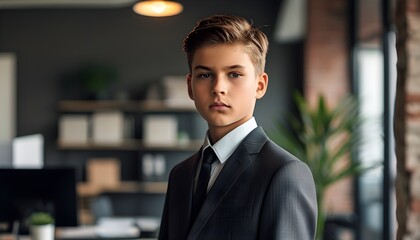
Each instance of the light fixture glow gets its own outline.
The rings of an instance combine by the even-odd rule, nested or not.
[[[133,9],[136,13],[147,16],[158,17],[172,16],[178,14],[183,11],[183,6],[179,3],[171,1],[157,0],[146,0],[136,3],[133,7]]]

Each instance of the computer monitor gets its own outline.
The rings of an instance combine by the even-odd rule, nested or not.
[[[73,168],[43,168],[41,169],[0,169],[0,222],[11,224],[17,220],[20,224],[19,232],[24,234],[28,232],[28,227],[25,221],[31,213],[37,211],[45,211],[51,213],[55,219],[55,225],[59,227],[62,226],[78,226],[77,209],[76,184],[76,170]]]

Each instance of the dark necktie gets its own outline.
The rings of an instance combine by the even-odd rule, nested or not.
[[[200,210],[203,203],[206,197],[208,184],[210,178],[211,172],[211,167],[213,163],[217,160],[217,157],[214,152],[212,148],[208,147],[209,148],[206,148],[203,154],[203,160],[199,175],[193,202],[192,221],[194,222],[197,215]]]

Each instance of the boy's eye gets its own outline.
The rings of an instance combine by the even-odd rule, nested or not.
[[[240,78],[242,75],[240,73],[232,72],[228,74],[228,77],[231,78]]]
[[[212,76],[212,74],[210,73],[201,73],[203,74],[198,74],[198,78],[204,79],[209,78],[213,77]]]

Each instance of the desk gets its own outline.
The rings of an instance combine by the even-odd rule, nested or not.
[[[109,225],[102,226],[85,226],[75,227],[57,228],[55,235],[56,240],[85,240],[108,239],[137,239],[152,239],[156,237],[156,232],[140,231],[138,227],[134,226],[114,225],[113,226]]]
[[[117,231],[103,231],[96,226],[81,226],[83,227],[60,228],[56,228],[55,235],[55,240],[156,240],[156,232],[146,232],[148,231],[139,232],[138,228],[134,227],[133,228],[119,227]],[[32,240],[29,235],[20,235],[17,237],[13,234],[9,233],[5,234],[0,234],[0,240]]]
[[[71,227],[55,227],[55,240],[99,240],[103,239],[110,240],[152,240],[157,238],[157,234],[159,230],[160,219],[156,217],[105,217],[98,220],[98,225],[94,225]],[[25,240],[31,240],[29,236],[20,236],[16,239],[14,234],[0,234],[0,240]]]
[[[97,237],[95,238],[73,238],[75,239],[67,238],[63,239],[59,238],[55,238],[55,240],[156,240],[156,238],[103,238]],[[0,235],[0,240],[28,240],[32,240],[30,236],[24,235],[26,236],[19,236],[18,239],[15,238],[15,236],[8,234],[3,234],[5,235]]]
[[[56,228],[56,240],[95,239],[140,239],[138,238],[151,239],[156,238],[160,223],[160,218],[154,217],[105,217],[98,219],[98,225],[73,227],[60,227]]]

